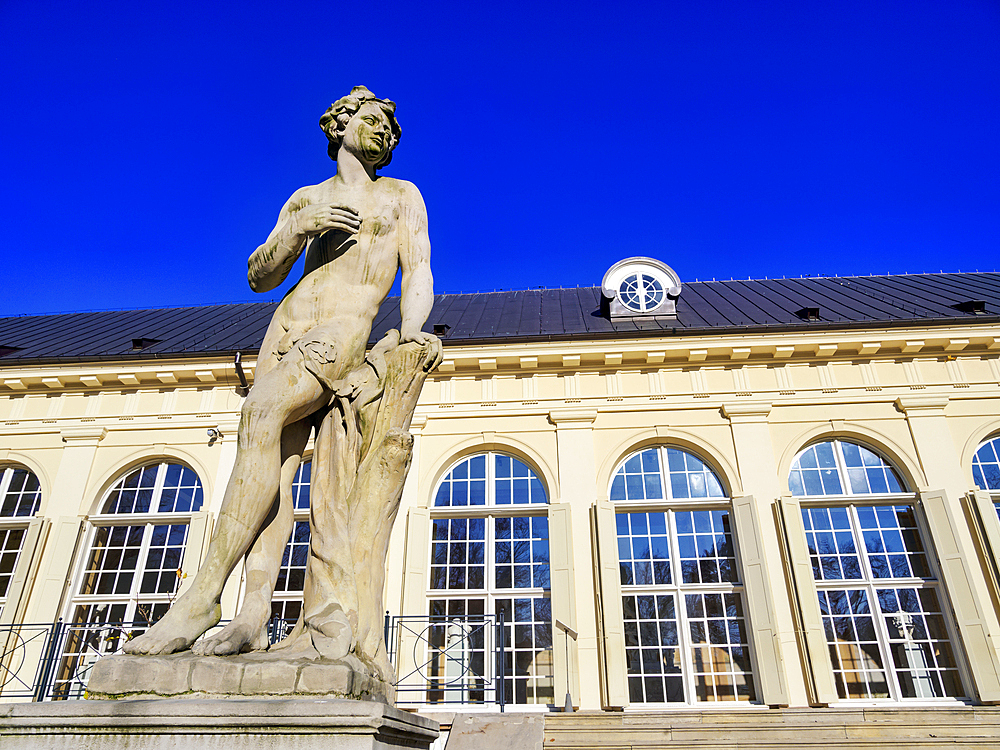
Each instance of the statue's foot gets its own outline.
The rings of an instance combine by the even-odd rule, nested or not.
[[[163,618],[142,635],[126,643],[123,648],[125,653],[135,655],[164,655],[187,649],[199,636],[219,622],[221,618],[221,606],[216,603],[206,610],[202,610],[180,600],[171,607]]]
[[[354,645],[354,635],[348,617],[338,605],[330,605],[325,612],[313,617],[306,624],[300,619],[288,637],[269,647],[269,651],[283,651],[291,658],[321,658],[337,660],[343,659],[351,653]]]
[[[236,617],[219,632],[194,642],[191,646],[191,650],[195,654],[206,656],[228,656],[252,650],[261,650],[266,647],[267,641],[264,632],[264,625],[267,619],[248,615],[244,609]]]

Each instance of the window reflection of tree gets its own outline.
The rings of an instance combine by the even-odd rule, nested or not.
[[[616,519],[630,701],[635,704],[716,701],[751,701],[755,698],[740,581],[735,558],[728,499],[716,474],[698,457],[677,448],[659,446],[631,455],[617,468],[610,487],[610,499],[618,505]],[[643,509],[630,510],[630,503],[643,503]]]
[[[505,699],[516,704],[554,704],[554,696],[547,503],[545,490],[536,474],[524,462],[505,454],[487,453],[469,457],[452,466],[435,491],[431,523],[429,614],[452,622],[481,623],[483,615],[504,616]],[[436,652],[431,652],[429,703],[457,700],[474,703],[493,698],[484,691],[481,676],[489,666],[475,647],[464,647],[459,660],[447,658],[440,649],[446,638],[446,626],[440,625],[434,633]],[[460,659],[472,670],[464,682],[449,682],[449,668],[456,669]]]
[[[838,693],[843,699],[959,698],[964,694],[944,614],[937,593],[937,581],[928,559],[914,504],[905,502],[908,494],[898,472],[873,450],[851,443],[833,441],[808,447],[795,458],[789,477],[789,488],[802,498],[802,516]],[[834,498],[835,505],[823,504],[826,497]]]

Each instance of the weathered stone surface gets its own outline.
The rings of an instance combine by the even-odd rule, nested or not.
[[[248,695],[282,695],[294,693],[298,670],[293,664],[281,662],[270,662],[268,663],[248,663],[244,665],[241,691]]]
[[[393,698],[392,686],[357,669],[361,666],[330,660],[289,659],[283,655],[257,652],[228,657],[209,657],[183,652],[163,657],[111,656],[99,660],[92,669],[88,686],[88,698],[102,700],[153,698],[213,698],[230,699],[242,696],[279,697],[297,694],[364,701],[388,702]]]
[[[498,714],[477,714],[456,714],[452,722],[451,730],[448,737],[447,750],[479,750],[483,748],[494,748],[510,750],[542,750],[545,714],[512,713]]]
[[[353,692],[353,671],[346,666],[338,665],[327,667],[316,665],[309,665],[300,669],[296,689],[297,693],[318,694],[332,694],[347,695]]]
[[[172,700],[108,702],[85,702],[79,701],[0,705],[0,745],[6,750],[77,750],[83,746],[89,750],[242,750],[389,750],[393,748],[428,748],[438,734],[437,722],[378,703],[347,700],[296,699]]]

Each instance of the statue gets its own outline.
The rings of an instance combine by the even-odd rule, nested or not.
[[[301,252],[306,254],[303,278],[280,301],[261,346],[253,387],[243,404],[235,465],[205,562],[191,585],[160,621],[123,648],[130,655],[165,655],[189,649],[198,656],[234,655],[267,646],[262,637],[282,554],[293,524],[291,485],[312,428],[317,430],[312,476],[310,548],[302,614],[288,638],[271,648],[289,659],[332,660],[389,685],[391,670],[382,641],[382,590],[389,533],[400,499],[413,443],[407,430],[424,378],[441,360],[441,343],[435,336],[422,331],[433,304],[426,211],[420,192],[410,182],[376,175],[376,170],[388,164],[400,135],[393,102],[379,99],[361,85],[333,104],[320,120],[338,169],[333,177],[320,184],[299,189],[287,201],[269,238],[249,257],[248,283],[256,292],[270,291],[283,281]],[[247,592],[240,612],[220,633],[197,639],[221,620],[220,598],[226,579],[246,555]],[[402,272],[401,325],[365,354],[373,321],[400,268]],[[98,693],[124,692],[103,687],[110,665],[93,676],[90,688]]]

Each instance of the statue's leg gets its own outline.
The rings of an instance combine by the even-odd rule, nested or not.
[[[296,348],[273,369],[258,379],[243,406],[239,431],[237,456],[208,553],[189,590],[179,598],[161,620],[143,635],[127,643],[124,650],[132,654],[164,654],[185,649],[221,618],[220,598],[223,587],[230,574],[257,538],[270,511],[279,488],[281,472],[281,436],[286,425],[301,420],[329,402],[330,392],[306,367],[302,352]]]
[[[195,642],[192,646],[193,653],[205,655],[228,655],[247,650],[265,648],[267,643],[265,627],[271,615],[271,601],[284,550],[294,525],[292,487],[311,429],[309,419],[287,425],[282,436],[282,462],[279,492],[272,507],[273,513],[265,520],[265,524],[246,557],[246,591],[237,616],[219,632]]]

